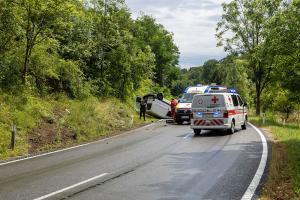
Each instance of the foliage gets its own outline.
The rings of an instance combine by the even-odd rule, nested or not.
[[[217,60],[209,60],[205,62],[203,66],[195,67],[191,68],[188,70],[182,70],[181,75],[179,80],[174,82],[171,90],[173,95],[177,96],[181,95],[184,90],[187,86],[194,86],[198,84],[209,85],[215,83],[218,85],[224,85],[228,87],[232,87],[236,88],[239,93],[248,104],[252,103],[250,96],[251,90],[251,80],[249,80],[248,72],[246,67],[247,61],[242,58],[235,55],[231,55],[219,61]]]
[[[63,133],[67,137],[74,137],[80,141],[84,141],[132,126],[131,121],[134,120],[133,124],[137,124],[132,102],[134,95],[163,92],[166,98],[171,98],[169,87],[180,77],[180,69],[178,65],[179,52],[173,40],[173,35],[149,16],[142,16],[137,19],[133,19],[129,10],[123,0],[90,0],[0,0],[0,97],[1,107],[0,114],[1,118],[0,151],[1,158],[11,156],[26,154],[30,147],[32,141],[28,141],[28,136],[39,129],[43,130],[45,125],[57,129],[57,138],[53,145],[57,147],[63,143]],[[8,149],[9,134],[12,123],[16,123],[18,127],[17,147],[14,152]],[[47,120],[54,124],[49,125]]]
[[[35,88],[36,94],[43,96],[50,94],[63,92],[72,98],[85,98],[92,95],[103,97],[113,96],[124,100],[132,96],[133,92],[137,90],[143,80],[150,79],[161,86],[171,87],[173,81],[179,77],[180,70],[177,66],[179,52],[173,40],[173,35],[149,16],[143,16],[136,20],[132,19],[130,13],[123,0],[113,0],[109,1],[99,0],[88,1],[70,0],[65,1],[43,0],[21,0],[15,1],[0,1],[0,65],[1,69],[0,76],[0,87],[2,91],[16,93],[20,92],[28,86]],[[153,28],[152,32],[148,31]]]
[[[152,51],[155,55],[154,81],[161,86],[171,87],[172,81],[177,79],[180,71],[176,66],[178,65],[179,53],[178,47],[174,43],[173,39],[173,35],[166,30],[164,28],[162,25],[156,23],[152,17],[146,15],[137,19],[135,23],[136,25],[136,30],[134,30],[134,34],[138,39],[139,44],[143,47],[149,45]]]
[[[0,159],[4,159],[9,157],[25,155],[32,151],[32,140],[44,137],[45,141],[41,141],[38,148],[34,152],[49,150],[55,148],[60,148],[75,143],[93,140],[111,135],[118,131],[138,126],[144,123],[148,123],[154,119],[147,117],[147,121],[139,121],[138,115],[135,111],[132,105],[123,102],[115,98],[103,99],[98,99],[94,97],[90,97],[83,100],[72,100],[63,95],[53,95],[45,98],[29,97],[27,95],[21,96],[0,95],[1,108],[0,113]],[[17,125],[17,131],[16,146],[14,151],[10,149],[10,132],[12,123]],[[55,139],[48,144],[44,134],[49,128],[57,134],[50,137]],[[33,131],[37,126],[41,131],[37,136]],[[70,138],[64,138],[64,136],[73,136]]]
[[[251,1],[241,0],[234,0],[227,4],[224,2],[223,7],[224,12],[220,21],[217,27],[217,37],[219,40],[219,46],[224,46],[224,50],[234,53],[241,54],[247,58],[249,64],[250,74],[253,81],[255,84],[256,100],[256,114],[259,115],[261,106],[260,102],[262,93],[265,88],[270,82],[273,69],[273,56],[267,53],[270,51],[269,42],[272,38],[269,33],[268,24],[280,9],[281,0],[276,0],[272,1],[266,0]]]
[[[7,132],[13,122],[17,122],[21,133],[18,139],[26,145],[25,134],[40,122],[45,117],[53,115],[54,106],[71,107],[71,114],[65,117],[66,122],[80,138],[88,139],[111,127],[96,122],[106,117],[97,113],[98,98],[103,101],[104,113],[118,111],[124,106],[123,116],[126,124],[130,117],[134,96],[162,92],[166,98],[179,97],[186,87],[199,84],[217,84],[235,87],[249,105],[256,104],[256,115],[262,108],[264,112],[271,111],[279,113],[287,120],[294,111],[299,109],[300,95],[300,36],[300,1],[268,0],[235,0],[223,5],[224,13],[217,27],[217,39],[230,55],[220,60],[208,60],[201,66],[185,69],[178,67],[179,50],[174,42],[172,33],[168,31],[151,16],[143,15],[134,20],[124,0],[0,0],[0,97],[2,106],[0,113],[2,122],[0,129],[2,133]],[[82,134],[88,126],[92,126],[90,136]],[[0,134],[1,142],[8,139],[8,134]],[[53,100],[54,96],[68,96],[62,100]],[[1,143],[1,154],[8,145]],[[25,149],[17,149],[14,153],[19,155]],[[129,107],[118,101],[130,102]],[[119,128],[115,123],[111,128]],[[110,121],[101,120],[109,125]],[[79,121],[85,122],[76,126]],[[111,115],[119,119],[118,115]]]

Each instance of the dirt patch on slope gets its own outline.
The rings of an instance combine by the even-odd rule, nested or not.
[[[34,128],[28,133],[28,139],[29,147],[28,152],[29,154],[33,154],[55,148],[58,148],[66,144],[74,141],[77,139],[77,135],[69,128],[65,126],[61,127],[58,121],[62,116],[63,118],[63,112],[59,111],[54,111],[55,117],[53,118],[45,118]]]

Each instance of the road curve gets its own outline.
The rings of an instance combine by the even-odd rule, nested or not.
[[[178,199],[223,199],[241,199],[252,180],[260,163],[263,147],[259,134],[249,125],[247,130],[238,130],[234,135],[228,135],[218,131],[206,131],[203,135],[195,137],[188,125],[174,125],[161,122],[148,127],[132,131],[117,137],[61,152],[0,166],[0,199],[11,200],[22,199],[80,199],[111,200],[156,199],[161,200]]]

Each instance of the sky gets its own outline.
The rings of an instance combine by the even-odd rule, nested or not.
[[[174,33],[174,40],[180,51],[180,66],[183,68],[188,68],[201,65],[208,59],[220,59],[225,57],[226,55],[222,47],[216,47],[217,41],[215,37],[215,33],[216,25],[222,14],[222,3],[229,0],[126,0],[126,4],[132,12],[135,19],[142,13],[153,16],[157,21],[157,22],[162,24],[167,30]]]

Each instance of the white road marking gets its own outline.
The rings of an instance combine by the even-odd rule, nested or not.
[[[38,198],[32,199],[35,200],[41,200],[46,199],[53,196],[66,191],[74,188],[87,183],[95,180],[105,176],[109,174],[108,173],[104,173],[99,175],[86,180],[75,184],[70,186],[57,191],[51,193],[40,197]]]
[[[0,166],[8,165],[9,164],[14,163],[31,159],[45,156],[58,153],[60,152],[64,152],[65,151],[74,149],[86,146],[100,142],[101,142],[115,138],[122,136],[134,131],[139,131],[139,130],[148,128],[152,126],[157,123],[151,123],[151,124],[135,129],[132,130],[118,135],[103,139],[92,142],[79,145],[63,149],[50,152],[37,155],[14,160],[6,162],[0,163]],[[161,122],[164,120],[160,120],[156,122]]]
[[[187,134],[184,138],[185,139],[189,138],[191,135],[191,133]]]
[[[259,166],[254,177],[251,182],[246,191],[241,199],[242,200],[250,200],[252,199],[259,184],[265,169],[267,161],[268,153],[267,141],[265,137],[261,131],[253,125],[250,123],[247,124],[251,125],[255,130],[255,131],[259,133],[260,137],[262,142],[263,148],[262,154]]]

